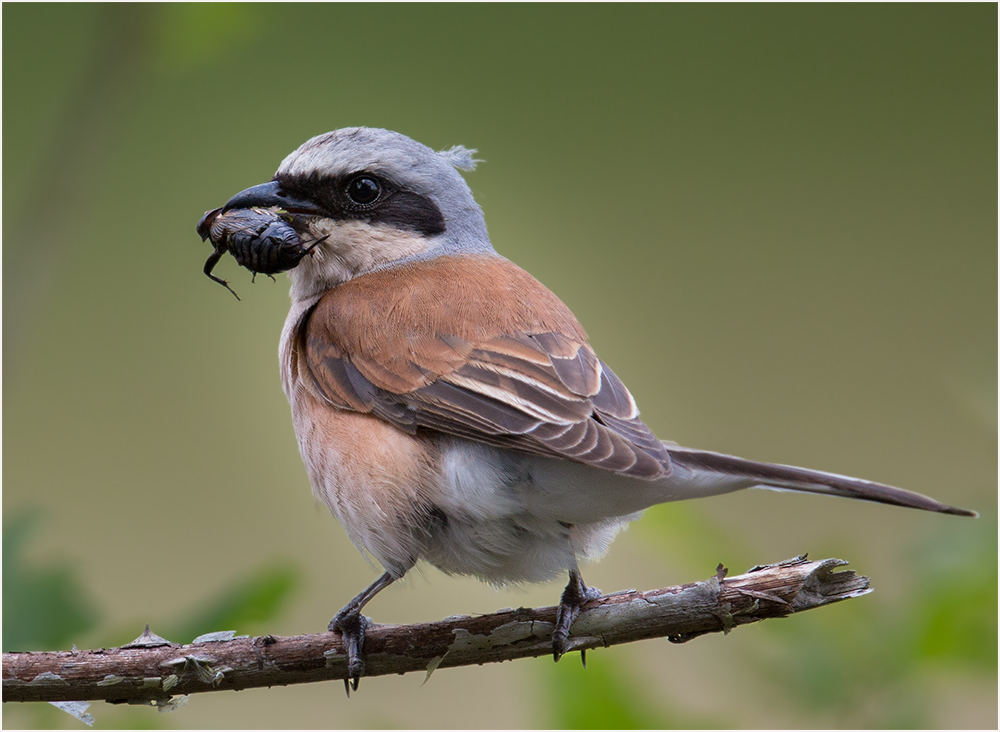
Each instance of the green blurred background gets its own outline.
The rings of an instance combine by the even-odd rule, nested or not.
[[[588,668],[541,659],[465,670],[367,680],[348,702],[339,683],[197,696],[175,714],[93,705],[101,727],[993,727],[997,726],[997,324],[996,5],[782,6],[9,5],[3,7],[4,648],[11,650],[119,645],[139,635],[144,623],[178,643],[214,629],[289,635],[323,630],[333,612],[376,576],[325,511],[314,508],[278,380],[276,350],[287,303],[287,281],[255,283],[228,258],[218,270],[243,297],[241,304],[200,272],[209,251],[193,230],[200,215],[247,186],[266,181],[286,154],[310,136],[350,124],[391,127],[438,149],[464,143],[486,161],[466,177],[485,211],[494,245],[562,296],[586,326],[597,350],[631,388],[655,432],[683,444],[883,480],[982,512],[976,521],[834,499],[757,491],[650,510],[585,577],[602,590],[655,587],[707,578],[722,561],[735,572],[809,551],[814,558],[841,557],[874,580],[875,595],[823,610],[677,646],[658,640],[591,653]],[[377,622],[407,622],[556,602],[562,583],[501,591],[425,567],[367,608]],[[82,726],[48,705],[5,706],[4,726]]]

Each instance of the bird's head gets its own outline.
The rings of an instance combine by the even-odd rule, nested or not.
[[[292,224],[306,240],[327,237],[310,257],[305,257],[291,273],[293,299],[305,299],[356,276],[404,262],[447,254],[492,252],[482,212],[457,169],[474,169],[473,151],[458,146],[440,153],[401,134],[383,129],[345,128],[312,138],[286,157],[270,182],[244,190],[228,201],[223,210],[278,206],[293,215]]]

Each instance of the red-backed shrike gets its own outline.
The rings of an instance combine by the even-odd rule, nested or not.
[[[588,345],[586,333],[568,308],[537,280],[493,250],[480,207],[457,169],[472,169],[474,152],[460,147],[439,153],[399,133],[351,127],[309,139],[282,162],[272,181],[238,193],[223,209],[281,208],[303,240],[321,243],[291,271],[291,307],[280,343],[281,374],[301,452],[315,494],[339,520],[354,543],[380,561],[386,572],[338,613],[328,627],[343,634],[354,684],[363,672],[364,604],[423,559],[447,573],[471,575],[493,584],[542,581],[569,572],[552,640],[556,659],[566,651],[569,630],[582,604],[594,594],[582,581],[577,563],[602,556],[618,531],[652,505],[758,487],[831,494],[959,515],[976,515],[901,489],[830,473],[753,461],[661,442],[641,420],[631,393]]]

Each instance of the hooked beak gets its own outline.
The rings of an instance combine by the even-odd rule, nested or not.
[[[247,189],[233,196],[222,209],[222,213],[235,209],[279,207],[291,213],[325,215],[325,212],[310,200],[297,198],[285,192],[278,181],[271,181]]]

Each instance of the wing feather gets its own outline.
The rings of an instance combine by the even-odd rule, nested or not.
[[[635,419],[639,413],[637,406],[629,391],[621,381],[605,364],[601,363],[602,368],[600,374],[601,382],[599,390],[592,398],[592,402],[596,410],[603,414],[609,415],[618,419],[630,421]]]

